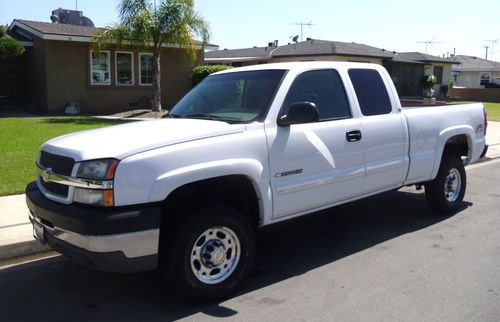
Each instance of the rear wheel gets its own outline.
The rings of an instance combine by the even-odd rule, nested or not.
[[[425,192],[426,200],[433,210],[438,212],[451,213],[456,211],[461,206],[466,188],[466,175],[463,163],[460,157],[452,155],[444,155],[441,163],[440,168],[436,177],[434,180],[425,184]]]
[[[162,246],[163,251],[161,270],[167,282],[167,287],[173,286],[180,295],[190,300],[201,301],[217,300],[226,297],[237,289],[243,282],[248,275],[252,267],[255,255],[255,245],[253,228],[245,216],[235,209],[223,205],[214,206],[195,211],[184,220],[176,224],[175,230]]]

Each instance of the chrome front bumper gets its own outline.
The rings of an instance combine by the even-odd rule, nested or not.
[[[133,272],[157,268],[162,208],[158,205],[138,205],[134,207],[113,207],[107,208],[91,207],[75,204],[66,205],[48,199],[43,196],[35,181],[26,188],[26,201],[30,212],[29,219],[33,225],[35,238],[39,239],[42,243],[46,243],[59,252],[75,261],[98,270],[114,272]]]
[[[44,243],[46,242],[45,237],[47,235],[87,251],[99,253],[116,252],[122,252],[128,258],[133,258],[152,255],[156,255],[158,251],[160,229],[154,229],[143,231],[110,235],[94,236],[84,235],[72,232],[56,227],[50,227],[42,223],[42,221],[34,217],[30,212],[29,219],[34,226],[38,224],[43,228],[43,235],[39,236],[34,228],[34,237]]]

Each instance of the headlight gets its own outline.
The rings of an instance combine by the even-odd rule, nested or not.
[[[100,180],[95,183],[100,186],[95,189],[76,187],[74,188],[73,201],[75,202],[99,206],[109,207],[114,206],[114,192],[112,188],[115,172],[119,161],[115,159],[99,159],[101,160],[96,160],[81,162],[78,167],[76,175],[80,179]]]
[[[81,203],[93,205],[98,206],[112,207],[114,204],[113,190],[99,190],[80,188],[75,187],[74,190],[73,201]]]
[[[118,160],[114,159],[101,159],[97,160],[81,162],[78,168],[77,173],[77,177],[81,178],[102,180],[113,179],[116,168],[118,164]]]

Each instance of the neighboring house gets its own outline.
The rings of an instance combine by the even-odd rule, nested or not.
[[[392,57],[393,53],[385,50],[362,44],[320,40],[308,38],[307,41],[289,44],[282,46],[278,46],[278,41],[270,42],[267,47],[258,47],[229,50],[225,49],[205,53],[205,64],[227,64],[237,67],[257,64],[261,63],[322,60],[339,61],[366,62],[381,64],[383,59]]]
[[[456,55],[449,58],[459,64],[453,66],[452,71],[452,75],[458,87],[477,88],[484,88],[489,82],[495,83],[500,85],[500,63],[479,58],[478,57],[462,55]]]
[[[277,41],[269,43],[267,47],[258,47],[230,50],[220,50],[205,53],[205,64],[225,64],[235,66],[243,66],[256,64],[293,61],[310,61],[319,60],[376,63],[384,66],[389,72],[401,97],[417,97],[422,95],[422,76],[434,73],[438,79],[437,91],[441,85],[449,85],[451,66],[455,62],[439,57],[418,53],[398,53],[370,46],[364,44],[308,39],[308,41],[279,46]]]
[[[450,81],[452,66],[458,64],[458,63],[449,59],[417,52],[403,52],[397,54],[398,59],[402,59],[406,61],[410,61],[417,62],[424,64],[423,76],[429,75],[434,74],[437,80],[435,87],[436,93],[441,94],[441,86],[450,86]],[[406,71],[402,71],[396,74],[398,74],[404,77]],[[417,80],[421,83],[422,76],[420,76]]]
[[[7,30],[9,34],[23,43],[27,49],[24,54],[8,62],[7,87],[7,96],[32,101],[37,111],[62,112],[68,102],[76,102],[80,104],[83,113],[103,114],[126,110],[137,107],[147,107],[152,96],[152,52],[146,48],[128,46],[121,48],[112,47],[98,52],[92,49],[91,44],[92,36],[100,29],[90,26],[75,25],[60,23],[52,23],[15,19]],[[164,47],[161,56],[162,105],[166,108],[172,107],[191,87],[191,76],[193,64],[181,49],[173,45]],[[203,50],[199,46],[198,62],[203,61]],[[218,49],[217,45],[207,45],[207,49]]]

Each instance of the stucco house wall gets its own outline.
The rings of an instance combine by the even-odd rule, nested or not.
[[[60,41],[46,41],[43,45],[44,52],[41,64],[45,69],[39,78],[45,78],[46,86],[46,97],[41,96],[38,102],[40,107],[49,112],[62,112],[68,102],[76,102],[80,104],[82,113],[111,113],[126,110],[137,107],[146,107],[152,95],[152,85],[139,85],[139,53],[148,53],[148,50],[133,48],[109,48],[110,56],[111,85],[91,85],[90,78],[90,58],[91,46],[86,43],[76,43]],[[192,67],[192,62],[179,49],[164,48],[161,55],[161,70],[162,104],[164,108],[169,109],[190,89],[190,79]],[[133,71],[134,78],[133,85],[117,85],[115,81],[115,51],[125,51],[133,53]],[[201,54],[197,60],[201,61]]]

